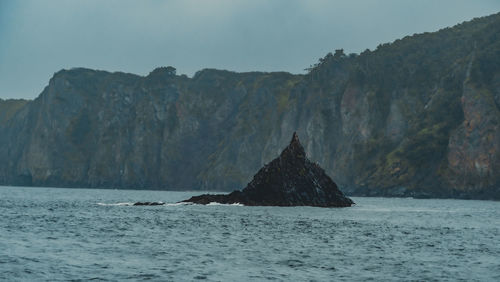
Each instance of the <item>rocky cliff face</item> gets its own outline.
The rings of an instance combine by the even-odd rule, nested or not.
[[[12,117],[28,103],[28,100],[20,99],[8,99],[6,100],[0,99],[0,126],[5,126]]]
[[[319,163],[347,194],[359,195],[484,198],[500,199],[500,53],[500,15],[492,15],[437,32],[411,36],[360,54],[346,56],[340,50],[323,58],[305,76],[285,73],[238,73],[208,69],[199,72],[192,78],[176,75],[172,68],[160,68],[143,77],[137,75],[80,69],[64,70],[56,73],[40,96],[19,109],[0,126],[0,164],[0,183],[18,185],[182,189],[232,190],[244,187],[256,170],[276,156],[293,132],[297,131],[311,160]]]

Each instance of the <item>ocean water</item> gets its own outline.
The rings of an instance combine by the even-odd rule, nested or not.
[[[189,281],[194,280],[223,281],[326,281],[401,280],[500,281],[500,202],[452,200],[428,200],[393,198],[353,198],[357,205],[350,208],[274,207],[253,207],[222,205],[196,205],[132,206],[126,204],[138,201],[160,201],[174,203],[200,193],[124,190],[0,187],[0,281],[23,281],[93,280],[102,281]]]

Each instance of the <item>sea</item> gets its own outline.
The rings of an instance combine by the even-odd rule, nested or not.
[[[0,187],[0,281],[192,281],[196,280],[217,281],[494,281],[500,281],[500,202],[489,201],[397,198],[376,198],[354,197],[355,206],[347,208],[283,207],[253,207],[212,204],[208,206],[176,203],[201,192],[182,192],[131,190]],[[136,201],[161,201],[167,203],[162,206],[131,206]]]

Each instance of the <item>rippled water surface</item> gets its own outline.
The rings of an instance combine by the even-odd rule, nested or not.
[[[43,188],[0,187],[0,280],[52,281],[57,280],[171,280],[175,281],[205,279],[210,281],[287,280],[429,280],[500,281],[500,202],[451,200],[429,200],[378,198],[353,198],[357,205],[351,208],[337,209],[302,207],[251,207],[218,205],[204,206],[196,205],[130,206],[124,203],[139,201],[163,201],[171,204],[200,192],[177,192]]]

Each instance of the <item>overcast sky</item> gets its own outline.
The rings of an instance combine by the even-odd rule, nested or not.
[[[500,11],[500,0],[473,1],[449,0],[352,0],[339,1],[251,0],[245,1],[227,0],[136,1],[120,0],[114,1],[92,0],[78,1],[56,0],[28,0],[20,1],[0,0],[0,98],[35,98],[44,88],[53,74],[62,68],[83,67],[113,71],[122,71],[145,75],[158,66],[175,66],[179,74],[191,76],[197,71],[204,68],[214,68],[238,71],[288,71],[294,73],[302,73],[304,69],[335,49],[344,48],[346,53],[358,53],[368,48],[373,50],[378,44],[388,42],[411,34],[437,30],[476,17],[492,14]]]

